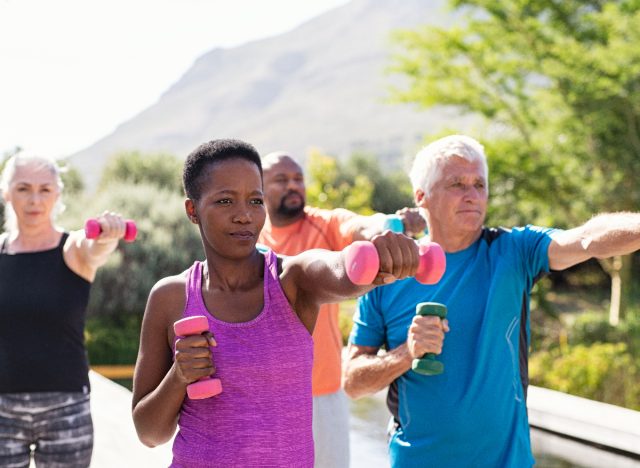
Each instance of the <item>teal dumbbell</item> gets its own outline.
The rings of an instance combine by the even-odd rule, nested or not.
[[[404,233],[404,225],[400,215],[390,214],[386,216],[384,224],[383,230],[389,230],[393,232],[400,233]]]
[[[413,360],[412,365],[412,369],[416,372],[423,375],[436,375],[441,374],[444,370],[444,365],[435,359],[436,354],[430,353],[426,353],[422,358]],[[444,304],[432,302],[424,302],[416,305],[416,314],[424,316],[436,316],[441,319],[445,319],[447,314],[447,308]]]

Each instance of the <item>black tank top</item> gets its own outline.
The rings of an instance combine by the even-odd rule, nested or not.
[[[0,393],[37,392],[54,391],[89,392],[88,361],[84,343],[84,333],[85,319],[91,283],[71,271],[63,260],[63,247],[69,233],[64,233],[58,246],[47,251],[7,254],[7,235],[0,246]]]

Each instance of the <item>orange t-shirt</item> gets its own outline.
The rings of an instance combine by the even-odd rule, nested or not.
[[[290,225],[283,227],[273,227],[267,219],[258,241],[267,246],[277,253],[285,255],[294,255],[313,248],[319,248],[336,251],[341,250],[352,242],[352,232],[342,227],[344,222],[356,216],[353,212],[343,209],[326,210],[307,206],[304,210],[305,214],[304,218]],[[339,308],[338,304],[323,304],[320,309],[313,334],[314,346],[314,360],[312,374],[313,396],[334,393],[339,390],[341,377],[341,359],[342,341],[338,320]]]

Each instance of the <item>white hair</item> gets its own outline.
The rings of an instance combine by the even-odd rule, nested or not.
[[[488,169],[486,157],[483,146],[476,140],[470,137],[463,135],[451,135],[446,137],[439,139],[422,148],[416,155],[411,169],[409,175],[413,188],[414,194],[417,189],[423,190],[426,195],[429,195],[434,185],[441,175],[441,169],[446,161],[452,157],[461,157],[470,162],[481,162],[484,169],[484,175],[488,185]]]
[[[64,186],[61,177],[62,170],[58,165],[54,159],[36,155],[21,152],[8,159],[0,177],[0,191],[3,194],[9,191],[10,186],[14,179],[18,167],[23,167],[28,165],[32,165],[36,168],[41,168],[49,171],[55,178],[56,186],[61,194]],[[10,202],[5,202],[5,216],[4,227],[7,232],[13,232],[17,231],[17,220],[15,212]],[[65,205],[59,196],[50,215],[53,223],[58,215],[64,211]]]

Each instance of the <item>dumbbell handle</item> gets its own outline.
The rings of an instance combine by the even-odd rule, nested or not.
[[[366,241],[357,241],[349,245],[345,250],[345,265],[348,276],[352,283],[359,285],[367,285],[372,283],[379,271],[380,266],[378,253],[373,243]],[[419,244],[420,263],[417,271],[415,277],[417,281],[423,284],[435,284],[440,280],[444,273],[446,266],[446,259],[445,254],[442,248],[439,244],[432,242]]]
[[[414,359],[412,362],[412,369],[416,372],[423,375],[436,375],[441,374],[444,370],[444,365],[435,359],[436,355],[433,353],[426,353],[419,359]],[[416,305],[416,314],[424,316],[437,316],[441,319],[445,319],[447,315],[447,308],[444,304],[432,302],[424,302]]]
[[[86,221],[85,226],[85,234],[88,239],[97,239],[102,231],[100,224],[97,219],[91,218]],[[132,220],[125,220],[125,231],[124,240],[127,242],[133,242],[137,235],[137,228],[135,222]]]
[[[219,379],[207,376],[201,378],[196,382],[192,383],[187,386],[187,394],[190,399],[203,399],[217,395],[222,392],[222,385]],[[177,336],[183,337],[193,335],[201,334],[209,330],[209,326],[207,318],[201,315],[183,318],[174,323],[174,331]]]

